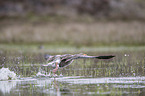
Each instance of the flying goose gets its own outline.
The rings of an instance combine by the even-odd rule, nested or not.
[[[47,55],[49,54],[45,55],[45,59],[50,63],[47,64],[42,66],[50,66],[54,68],[53,71],[54,75],[55,73],[59,68],[63,68],[69,65],[76,59],[86,58],[90,58],[105,59],[110,59],[116,56],[112,55],[104,56],[89,56],[85,54],[79,53],[81,54],[77,54],[71,55],[71,54],[57,55],[52,56],[54,55]]]

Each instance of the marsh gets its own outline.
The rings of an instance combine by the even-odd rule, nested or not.
[[[49,71],[49,67],[42,67],[41,65],[46,63],[44,58],[44,54],[49,53],[54,54],[52,55],[59,54],[64,54],[65,50],[60,48],[59,50],[54,49],[48,50],[50,48],[47,46],[44,47],[47,48],[47,52],[45,49],[41,50],[37,49],[37,46],[26,47],[22,51],[21,47],[16,46],[10,50],[3,45],[1,46],[0,57],[1,67],[9,68],[9,70],[14,71],[17,76],[17,80],[0,81],[0,96],[21,96],[26,95],[35,96],[33,95],[40,96],[50,96],[54,95],[59,96],[72,96],[81,95],[85,96],[100,95],[116,95],[120,96],[125,95],[131,96],[142,95],[145,93],[144,87],[145,89],[145,74],[144,76],[145,68],[145,47],[118,47],[114,48],[110,47],[106,48],[105,47],[99,48],[90,48],[88,47],[76,50],[78,48],[73,48],[68,52],[76,54],[77,53],[84,52],[88,54],[99,55],[110,54],[114,54],[116,57],[110,60],[86,59],[75,60],[72,64],[66,67],[62,70],[58,70],[57,74],[63,73],[63,77],[51,77],[47,76]],[[42,76],[36,76],[37,72],[41,72]],[[36,49],[30,52],[28,49],[32,49]],[[18,50],[13,50],[16,48]]]

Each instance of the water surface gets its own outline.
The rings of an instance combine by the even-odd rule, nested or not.
[[[85,52],[89,55],[108,55],[112,54],[116,56],[115,58],[109,60],[87,59],[82,59],[76,60],[69,66],[57,72],[58,76],[54,77],[52,73],[49,77],[49,71],[53,69],[50,69],[52,68],[40,66],[47,63],[43,57],[45,53],[50,54],[47,52],[34,52],[18,50],[6,51],[8,50],[0,50],[0,68],[4,67],[7,68],[17,74],[17,79],[15,80],[10,80],[0,81],[0,96],[76,96],[80,95],[85,96],[93,96],[100,95],[109,96],[107,95],[114,96],[121,96],[138,96],[143,96],[144,93],[145,95],[145,74],[144,76],[145,70],[145,49],[134,49],[134,48],[130,50],[123,50],[119,49],[119,51],[95,51],[87,51]],[[65,50],[64,53],[62,52],[54,53],[54,55],[56,54],[65,54]],[[42,73],[40,74],[42,75],[37,75],[38,72]],[[62,72],[63,76],[59,76]]]

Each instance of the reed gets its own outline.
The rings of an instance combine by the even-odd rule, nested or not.
[[[33,44],[31,43],[43,44],[64,45],[73,45],[79,47],[81,47],[83,45],[87,46],[94,45],[145,45],[145,37],[144,39],[145,33],[145,24],[144,22],[134,21],[123,22],[123,21],[112,21],[104,22],[106,21],[102,22],[93,22],[89,23],[75,22],[54,23],[36,24],[30,23],[14,24],[9,26],[5,26],[1,28],[0,37],[0,43],[25,43]]]

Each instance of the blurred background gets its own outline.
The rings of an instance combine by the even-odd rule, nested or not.
[[[17,74],[19,81],[12,81],[0,82],[0,96],[21,96],[20,94],[28,96],[50,96],[51,94],[56,95],[56,91],[60,93],[64,96],[70,96],[71,93],[74,96],[90,96],[94,95],[117,96],[144,96],[140,94],[145,94],[145,24],[145,0],[0,0],[0,77],[11,79],[9,69]],[[75,60],[72,64],[66,67],[62,70],[57,71],[58,76],[62,72],[64,77],[73,76],[70,78],[59,78],[56,81],[48,77],[49,72],[51,68],[41,66],[48,63],[44,58],[45,54],[55,55],[58,54],[76,54],[80,53],[84,53],[88,55],[98,56],[101,55],[115,55],[115,58],[110,60],[84,59]],[[39,76],[47,77],[45,82],[45,78],[37,77],[39,72],[43,74]],[[1,71],[5,67],[8,71]]]
[[[39,45],[48,44],[55,45],[59,44],[66,45],[70,45],[78,47],[85,46],[105,46],[103,45],[112,46],[128,45],[135,46],[145,45],[145,0],[0,0],[0,43],[3,44],[41,44]]]

